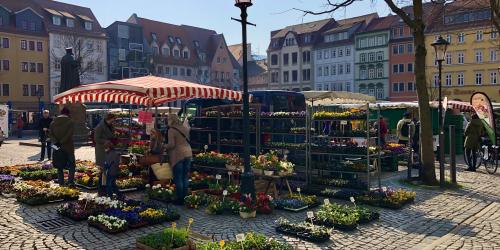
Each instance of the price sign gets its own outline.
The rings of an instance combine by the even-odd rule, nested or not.
[[[297,192],[301,193],[299,192],[301,192],[301,188],[299,186],[297,189]]]
[[[228,174],[230,177],[232,174],[232,172],[229,171]]]
[[[237,234],[236,237],[237,242],[241,242],[245,240],[245,235],[243,234]]]
[[[130,177],[134,176],[132,175],[134,174],[130,172],[128,175]]]
[[[205,151],[208,150],[208,145],[204,145],[204,149]]]
[[[314,212],[310,211],[307,212],[307,217],[310,219],[314,217]]]
[[[347,125],[348,122],[346,120],[342,120],[341,123],[341,125]]]
[[[330,200],[328,199],[324,199],[324,203],[325,205],[329,205],[330,204]]]
[[[151,112],[143,111],[139,111],[138,114],[138,121],[141,123],[152,123],[153,121],[153,113]]]
[[[224,190],[223,193],[224,196],[227,196],[228,192],[227,190]]]
[[[353,204],[355,202],[355,198],[354,197],[350,197],[350,200]]]
[[[221,180],[221,175],[219,174],[217,174],[216,177],[217,180]]]

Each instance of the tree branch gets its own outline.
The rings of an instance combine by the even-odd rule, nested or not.
[[[293,10],[297,10],[298,11],[303,12],[304,16],[309,15],[320,15],[332,13],[339,9],[344,8],[348,6],[357,1],[363,1],[361,0],[342,0],[342,2],[338,3],[333,3],[332,0],[326,0],[327,2],[328,9],[324,11],[320,11],[316,12],[317,11],[304,10],[296,8],[293,8]]]
[[[492,13],[491,17],[493,25],[495,26],[499,34],[500,32],[500,0],[490,0],[491,10],[492,8]]]
[[[401,8],[396,5],[393,1],[394,0],[384,0],[393,12],[397,14],[409,27],[413,28],[415,23],[413,21],[409,15]]]

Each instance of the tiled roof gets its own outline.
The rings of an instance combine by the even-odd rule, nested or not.
[[[388,15],[390,16],[382,17],[378,18],[373,20],[366,28],[364,31],[365,32],[369,32],[381,30],[389,29],[395,21],[396,22],[400,20],[400,17],[396,15]]]
[[[350,18],[339,20],[337,20],[337,26],[334,28],[325,31],[323,34],[328,34],[337,32],[347,30],[351,28],[355,25],[361,23],[359,22],[363,22],[366,24],[370,23],[373,19],[378,18],[378,14],[376,13],[371,13],[366,15]]]
[[[301,34],[309,33],[318,31],[322,28],[327,24],[333,20],[331,19],[325,19],[321,20],[312,22],[289,26],[286,27],[273,34],[272,32],[272,39],[277,38],[285,37],[288,32],[293,32],[300,35]]]
[[[432,33],[445,31],[458,30],[479,27],[490,26],[492,21],[488,20],[481,20],[462,23],[444,24],[443,17],[443,11],[446,15],[453,14],[475,10],[487,9],[491,8],[490,5],[489,0],[455,0],[454,2],[450,3],[445,6],[441,6],[435,7],[435,12],[440,12],[434,16],[436,17],[429,24],[426,30],[426,32]]]
[[[231,53],[235,58],[239,62],[243,54],[242,49],[243,51],[243,47],[242,44],[236,44],[228,46],[228,48]]]
[[[25,0],[5,1],[0,1],[0,6],[9,11],[13,14],[17,12],[29,9],[33,11],[38,15],[42,16],[44,10],[41,8],[31,0]],[[45,29],[41,32],[35,32],[22,30],[15,27],[15,22],[11,18],[9,27],[4,25],[0,26],[0,31],[12,33],[29,35],[38,36],[47,36]]]
[[[44,17],[45,22],[44,22],[48,32],[75,33],[79,35],[86,36],[100,37],[105,38],[106,34],[105,30],[101,27],[97,19],[90,8],[69,4],[56,1],[48,0],[32,0],[29,2],[33,2],[37,5],[43,10],[41,13]],[[54,25],[51,20],[52,20],[52,15],[55,15],[54,11],[60,14],[60,16],[71,16],[78,17],[75,20],[75,27],[66,27],[62,21],[63,25]],[[92,30],[90,31],[85,29],[81,22],[90,20],[92,23]]]

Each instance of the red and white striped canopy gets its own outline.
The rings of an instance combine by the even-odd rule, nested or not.
[[[153,76],[142,77],[82,85],[59,94],[53,97],[53,102],[58,104],[75,103],[100,102],[121,103],[150,106],[160,105],[167,102],[195,98],[227,99],[239,101],[243,98],[241,92],[224,89],[183,81]]]
[[[448,108],[455,109],[457,109],[463,112],[472,111],[473,111],[473,108],[471,104],[466,102],[451,100],[449,100],[448,103]],[[438,107],[438,101],[432,101],[431,103],[432,107]]]

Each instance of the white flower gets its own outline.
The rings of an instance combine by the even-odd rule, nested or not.
[[[146,184],[145,186],[146,188],[150,188],[151,187],[150,184]]]

